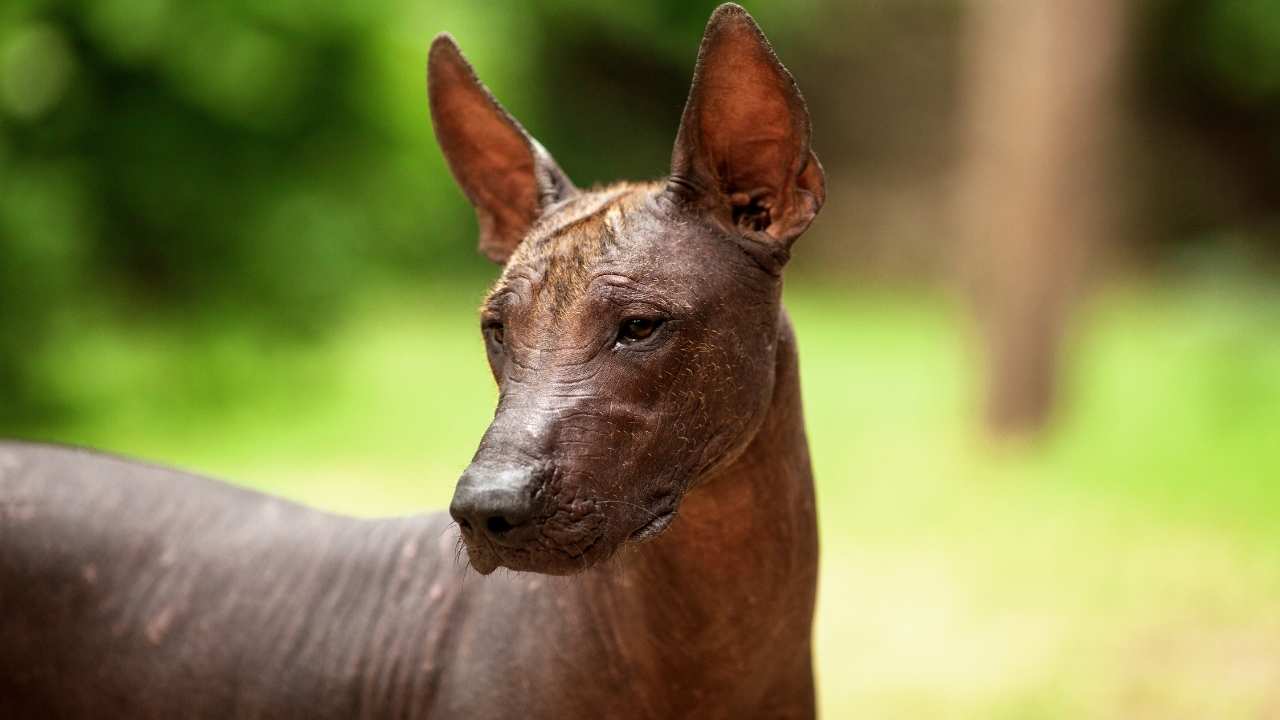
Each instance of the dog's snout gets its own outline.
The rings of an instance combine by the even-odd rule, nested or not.
[[[537,474],[526,468],[498,470],[473,466],[461,476],[449,509],[452,516],[465,533],[485,535],[502,545],[519,545],[529,539],[533,514],[533,496]]]

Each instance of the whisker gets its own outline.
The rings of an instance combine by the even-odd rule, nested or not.
[[[660,514],[638,504],[627,501],[619,500],[600,500],[596,503],[603,504],[620,504],[638,509],[648,514],[651,519],[657,519],[660,515]]]

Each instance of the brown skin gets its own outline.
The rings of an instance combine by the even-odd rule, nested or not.
[[[579,191],[480,85],[449,38],[438,38],[432,49],[429,74],[432,117],[446,157],[480,217],[482,251],[506,266],[481,313],[490,364],[501,391],[497,413],[451,504],[471,566],[490,577],[468,579],[455,554],[460,532],[442,515],[370,521],[333,516],[196,477],[73,450],[0,442],[0,704],[14,717],[597,717],[650,718],[813,717],[810,640],[817,574],[816,518],[792,333],[780,303],[782,265],[823,200],[821,169],[810,151],[804,103],[749,16],[737,6],[721,6],[709,23],[668,182]]]
[[[809,148],[809,119],[797,87],[749,16],[737,6],[723,6],[710,20],[673,154],[672,174],[665,183],[620,185],[584,193],[576,189],[546,151],[487,93],[449,36],[438,37],[431,50],[428,78],[430,103],[440,145],[461,187],[477,208],[483,251],[506,268],[481,312],[489,361],[501,393],[496,416],[471,466],[460,481],[450,511],[461,527],[472,566],[486,574],[498,567],[555,574],[571,574],[609,557],[628,541],[654,537],[670,524],[686,491],[740,454],[761,426],[772,396],[783,267],[792,243],[814,218],[825,195],[821,166]]]
[[[466,493],[478,474],[491,483],[518,482],[532,494],[533,507],[527,522],[496,535],[459,516],[473,567],[485,574],[500,564],[512,569],[561,574],[575,572],[610,556],[630,538],[652,537],[669,523],[683,495],[695,481],[736,458],[759,429],[772,396],[779,315],[777,278],[762,270],[720,230],[666,200],[660,187],[639,186],[620,189],[620,198],[605,207],[598,228],[573,230],[583,237],[562,250],[563,234],[520,248],[485,305],[483,315],[490,361],[501,391],[497,414],[458,493]],[[587,264],[571,249],[579,243],[598,243],[605,249]],[[592,193],[569,202],[563,213],[597,200]],[[538,473],[515,472],[532,464]],[[722,272],[707,273],[708,263]],[[592,229],[609,237],[591,237]]]

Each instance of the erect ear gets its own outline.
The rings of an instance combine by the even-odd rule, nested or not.
[[[442,33],[432,42],[428,63],[428,93],[431,116],[438,142],[457,182],[476,210],[480,230],[479,249],[493,261],[504,264],[546,207],[577,192],[576,188],[547,152],[497,101],[477,77],[451,36]]]
[[[780,62],[757,24],[742,7],[731,3],[719,6],[711,16],[702,41],[690,93],[675,144],[669,192],[709,209],[745,234],[764,233],[756,237],[783,251],[807,228],[825,200],[825,178],[820,163],[810,148],[810,122],[807,108],[792,76]]]

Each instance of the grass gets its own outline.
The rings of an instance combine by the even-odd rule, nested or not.
[[[977,356],[963,310],[941,296],[822,287],[788,292],[800,339],[808,423],[819,485],[824,554],[817,638],[820,693],[826,718],[1254,718],[1280,715],[1280,334],[1280,293],[1239,281],[1223,286],[1184,282],[1155,287],[1121,287],[1098,294],[1077,316],[1056,432],[1035,444],[1003,445],[986,442],[975,426]],[[169,462],[330,508],[365,514],[389,514],[443,506],[491,414],[494,397],[474,325],[481,285],[445,284],[370,298],[316,347],[285,346],[238,330],[186,332],[144,323],[123,326],[87,320],[49,368],[76,400],[76,420],[30,433]]]

